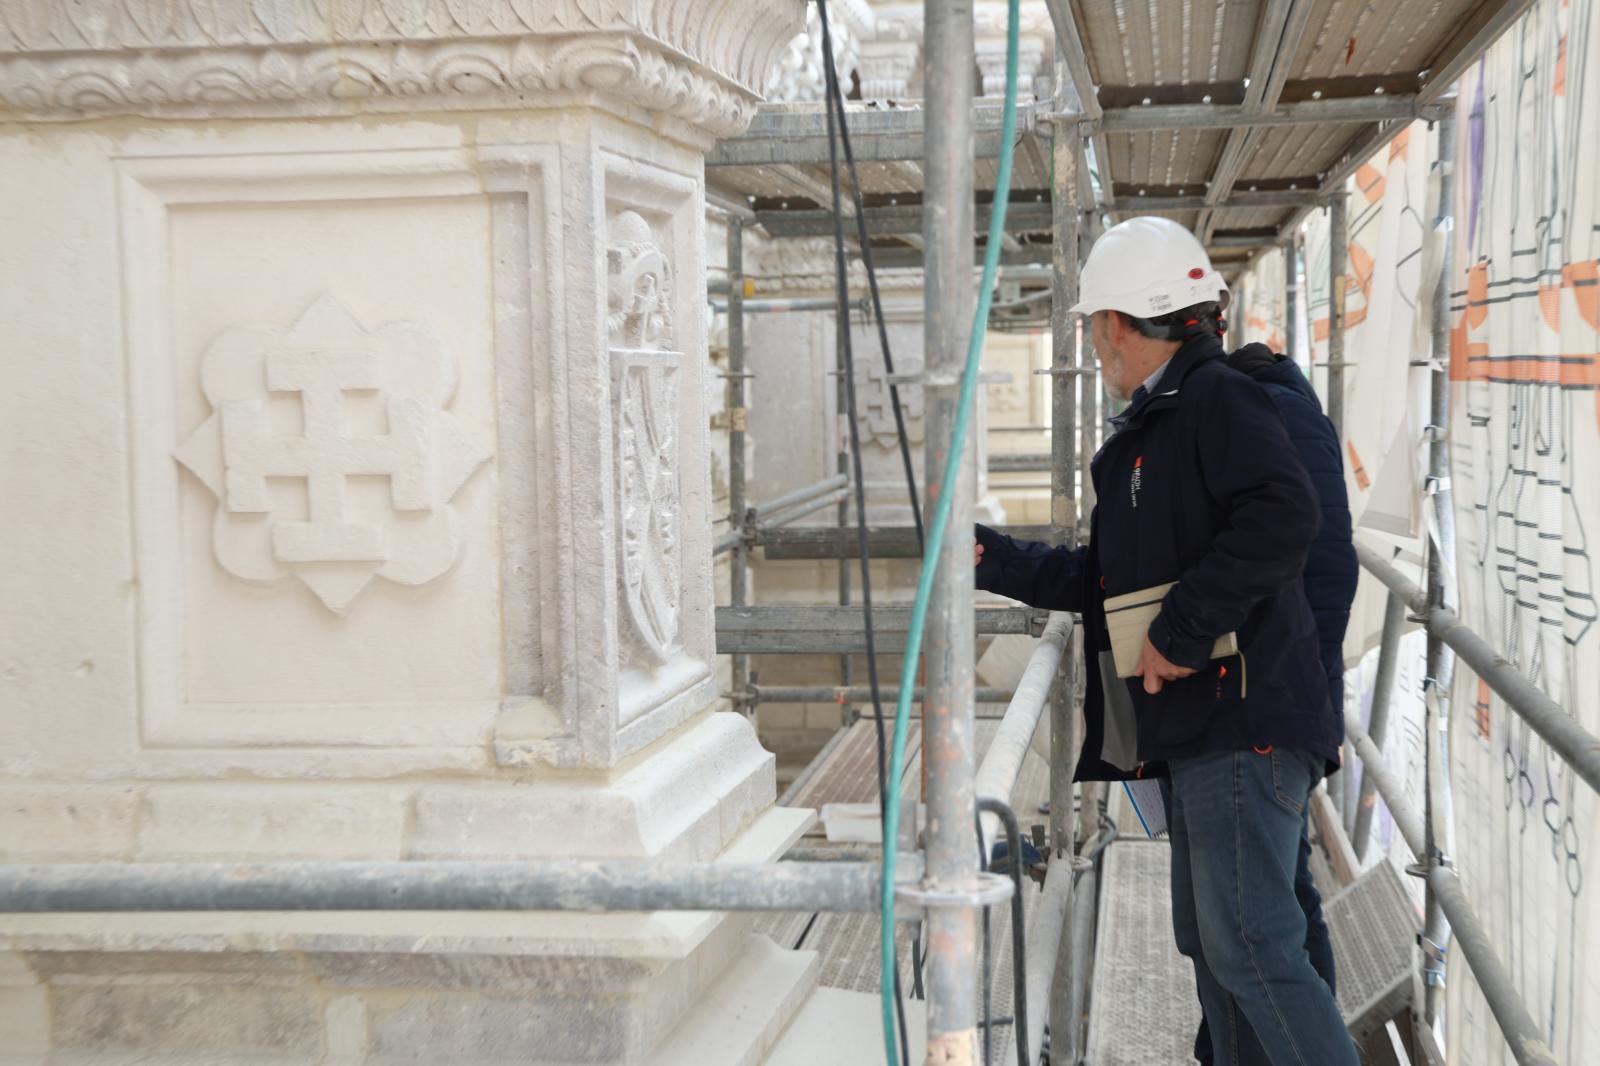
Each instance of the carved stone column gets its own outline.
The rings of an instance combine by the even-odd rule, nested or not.
[[[803,0],[106,0],[0,5],[0,275],[15,374],[0,416],[27,454],[0,473],[8,505],[35,518],[8,524],[0,686],[0,861],[505,858],[555,856],[772,857],[803,827],[800,814],[773,810],[773,763],[742,718],[708,712],[715,699],[706,390],[703,149],[748,123],[773,57],[801,26]],[[294,1061],[663,1062],[710,1019],[701,994],[739,960],[745,997],[795,991],[809,964],[747,942],[750,920],[700,916],[305,914],[0,919],[0,1016],[37,1019],[8,1051],[75,1055],[282,1056]],[[737,1009],[767,1019],[778,1006],[752,1001]]]

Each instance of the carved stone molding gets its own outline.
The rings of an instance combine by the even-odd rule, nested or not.
[[[864,100],[893,101],[911,99],[914,94],[913,86],[917,86],[920,80],[921,48],[916,41],[899,40],[879,41],[862,42],[860,62],[861,95]]]
[[[747,125],[775,55],[800,29],[804,0],[109,0],[64,5],[44,0],[19,0],[0,5],[0,105],[24,118],[71,118],[127,112],[160,116],[330,114],[370,111],[526,107],[595,95],[671,115],[714,136],[727,136]]]

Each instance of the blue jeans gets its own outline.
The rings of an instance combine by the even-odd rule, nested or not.
[[[1335,965],[1330,936],[1321,908],[1321,897],[1309,865],[1312,849],[1308,835],[1309,807],[1303,817],[1294,886],[1296,898],[1306,918],[1305,948],[1312,966],[1336,996],[1337,989]],[[1209,1027],[1202,1014],[1193,1049],[1194,1058],[1203,1066],[1211,1066],[1215,1063]],[[1169,826],[1172,819],[1172,795],[1170,781],[1162,778],[1160,786]]]
[[[1273,750],[1218,753],[1170,762],[1173,920],[1177,948],[1193,962],[1198,990],[1211,1040],[1212,1061],[1241,1066],[1357,1066],[1359,1061],[1329,987],[1307,954],[1307,917],[1296,891],[1308,800],[1321,774],[1321,760],[1301,751]]]

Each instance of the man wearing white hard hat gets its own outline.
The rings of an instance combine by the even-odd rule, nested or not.
[[[1088,546],[1074,550],[1021,542],[979,526],[976,585],[1036,606],[1080,612],[1089,664],[1078,780],[1166,777],[1170,783],[1173,920],[1178,947],[1193,963],[1216,1062],[1278,1066],[1356,1066],[1358,1059],[1334,1000],[1305,953],[1306,919],[1293,888],[1305,811],[1315,784],[1338,766],[1339,740],[1314,622],[1299,576],[1322,516],[1317,496],[1273,402],[1259,385],[1226,365],[1222,339],[1228,290],[1194,235],[1170,219],[1141,216],[1112,227],[1095,243],[1084,266],[1079,304],[1109,393],[1129,402],[1091,466],[1097,498]]]

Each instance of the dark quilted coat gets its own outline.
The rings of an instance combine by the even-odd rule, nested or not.
[[[1261,344],[1248,344],[1227,357],[1227,363],[1263,387],[1277,407],[1321,503],[1322,525],[1309,549],[1303,575],[1305,591],[1318,630],[1321,658],[1328,676],[1331,705],[1337,715],[1343,712],[1343,643],[1360,572],[1352,540],[1352,522],[1338,437],[1305,376],[1294,362]]]

